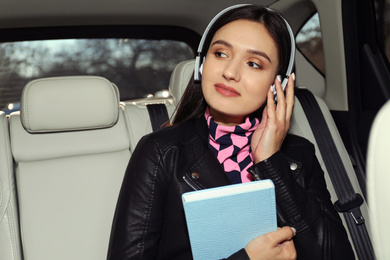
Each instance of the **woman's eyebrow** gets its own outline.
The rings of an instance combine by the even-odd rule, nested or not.
[[[248,50],[247,52],[251,54],[252,54],[263,57],[269,61],[270,64],[271,62],[271,61],[269,57],[265,52],[254,50]]]
[[[221,40],[216,40],[218,41],[213,42],[211,46],[218,44],[220,44],[230,48],[232,48],[232,45],[229,43],[225,41]]]
[[[271,60],[268,55],[264,52],[256,50],[254,50],[250,49],[246,51],[250,54],[251,54],[255,55],[260,56],[266,59],[271,63]],[[218,44],[224,45],[225,46],[229,48],[230,48],[234,47],[229,43],[225,41],[221,40],[216,40],[218,41],[213,42],[211,46]]]

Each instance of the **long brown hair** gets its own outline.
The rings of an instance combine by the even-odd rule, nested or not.
[[[209,46],[214,35],[220,28],[229,23],[238,20],[247,20],[257,22],[264,25],[275,42],[278,52],[278,60],[279,58],[277,74],[284,75],[286,72],[289,61],[291,47],[291,43],[289,33],[285,23],[280,14],[267,8],[256,5],[248,5],[231,10],[222,15],[213,25],[210,29],[204,44],[205,48],[202,51],[202,56],[205,57],[208,51]],[[178,105],[172,124],[176,124],[185,121],[199,118],[203,115],[206,108],[208,106],[204,98],[201,85],[201,82],[195,82],[193,77],[192,77]],[[264,105],[257,110],[250,116],[260,116],[264,106]]]

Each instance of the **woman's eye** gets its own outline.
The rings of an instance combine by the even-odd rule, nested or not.
[[[248,65],[251,67],[255,68],[259,68],[260,70],[261,66],[254,62],[248,62]]]
[[[215,54],[217,57],[226,58],[227,56],[225,53],[221,52],[215,52]]]

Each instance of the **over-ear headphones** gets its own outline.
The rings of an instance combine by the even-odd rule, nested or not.
[[[195,61],[194,80],[197,81],[201,81],[203,65],[205,58],[202,54],[206,38],[211,28],[216,21],[223,15],[229,11],[235,9],[250,5],[251,4],[237,4],[239,5],[234,5],[227,8],[218,13],[210,22],[206,28],[202,36],[200,43],[198,47],[197,54]],[[291,46],[290,57],[288,67],[286,71],[285,75],[280,75],[283,77],[281,83],[283,91],[287,84],[289,75],[291,74],[294,62],[295,54],[295,40],[293,32],[290,26],[286,20],[282,17],[285,23],[290,36]],[[274,95],[277,93],[273,84],[273,89]],[[266,7],[264,7],[269,11],[274,11]]]

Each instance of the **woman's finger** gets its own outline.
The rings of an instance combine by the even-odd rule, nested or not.
[[[267,110],[268,116],[272,121],[274,118],[276,106],[274,99],[272,88],[271,86],[267,94],[267,105],[268,109]]]
[[[285,120],[286,106],[286,100],[283,89],[281,83],[281,78],[279,74],[277,78],[275,81],[275,87],[277,94],[277,100],[276,111],[277,117],[279,121],[283,120],[283,121]]]
[[[295,78],[295,74],[293,73],[289,76],[288,83],[286,89],[286,100],[287,104],[286,111],[286,122],[289,125],[291,118],[294,105],[294,94]]]
[[[274,84],[275,82],[275,87],[277,96],[277,100],[279,104],[279,101],[283,101],[279,99],[283,98],[284,100],[284,91],[281,84],[282,80],[281,76],[279,74],[276,78]]]

